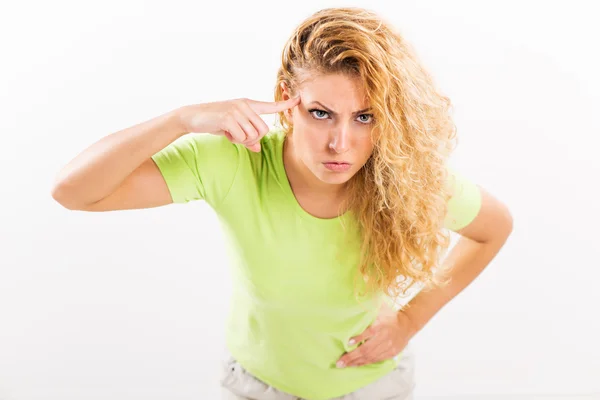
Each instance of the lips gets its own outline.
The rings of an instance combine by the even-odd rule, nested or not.
[[[339,172],[343,172],[348,170],[351,166],[351,164],[346,162],[341,162],[327,161],[329,162],[324,162],[323,165],[328,169],[332,171]]]

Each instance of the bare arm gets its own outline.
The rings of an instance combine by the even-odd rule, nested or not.
[[[65,207],[72,210],[101,211],[155,207],[171,203],[172,199],[166,184],[158,168],[150,157],[181,136],[187,133],[180,122],[178,109],[167,113],[102,138],[79,154],[59,172],[52,190],[52,195],[55,200]]]
[[[246,99],[241,99],[184,106],[139,124],[106,136],[83,151],[62,169],[58,175],[52,191],[53,198],[66,208],[74,210],[101,211],[155,207],[172,203],[173,199],[163,176],[151,157],[180,137],[188,133],[197,132],[226,136],[231,142],[244,144],[253,151],[260,151],[260,139],[270,130],[259,114],[280,112],[295,106],[299,103],[300,97],[277,102],[263,102]]]
[[[476,217],[470,224],[456,231],[461,237],[458,242],[444,259],[444,272],[449,271],[451,279],[450,284],[445,287],[422,291],[410,301],[407,308],[400,316],[409,318],[410,324],[405,325],[414,327],[413,335],[424,326],[441,308],[455,297],[476,279],[501,250],[513,230],[513,218],[507,206],[479,185],[482,197],[481,208]]]

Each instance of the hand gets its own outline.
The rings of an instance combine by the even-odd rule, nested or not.
[[[396,356],[405,348],[409,341],[416,332],[408,316],[402,311],[397,311],[384,301],[377,318],[363,333],[350,339],[349,345],[364,342],[355,349],[345,354],[341,357],[336,365],[340,368],[366,365],[390,359]]]
[[[242,98],[238,99],[185,106],[178,110],[181,123],[185,132],[207,133],[226,136],[233,143],[239,143],[256,152],[260,151],[260,140],[269,130],[267,125],[258,115],[277,113],[293,107],[300,103],[300,96],[283,101],[273,102],[264,102]]]

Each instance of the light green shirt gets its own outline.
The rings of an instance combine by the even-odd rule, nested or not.
[[[164,176],[174,202],[181,203],[203,199],[214,209],[228,238],[231,261],[232,290],[231,307],[227,318],[226,343],[229,351],[242,367],[257,378],[282,391],[310,400],[324,400],[350,393],[380,378],[395,367],[399,358],[360,367],[336,368],[335,363],[344,353],[356,347],[347,345],[348,339],[361,333],[375,320],[379,304],[386,296],[374,295],[358,303],[353,294],[353,279],[358,265],[360,240],[356,224],[350,213],[331,219],[319,219],[304,211],[295,198],[284,169],[282,146],[284,136],[282,130],[275,130],[261,140],[261,153],[250,152],[244,146],[231,144],[225,137],[205,134],[187,134],[152,157]],[[479,210],[481,199],[477,185],[458,175],[451,175],[457,177],[457,194],[450,200],[446,227],[456,230],[471,222]],[[343,220],[348,227],[345,231],[341,224]]]

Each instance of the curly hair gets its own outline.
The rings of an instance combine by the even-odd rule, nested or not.
[[[436,272],[440,267],[440,260],[450,243],[450,234],[442,228],[449,198],[447,159],[455,147],[456,129],[450,114],[451,103],[448,97],[440,94],[430,75],[420,63],[413,49],[393,27],[374,12],[360,7],[324,8],[306,19],[296,28],[284,47],[275,87],[275,101],[283,100],[282,81],[288,86],[293,95],[306,74],[344,74],[357,79],[364,87],[375,121],[372,132],[374,150],[367,162],[346,184],[350,195],[345,207],[353,212],[358,222],[361,240],[361,257],[357,277],[362,277],[367,284],[367,290],[381,290],[394,297],[405,293],[417,282],[431,287],[445,284]],[[278,116],[278,121],[287,136],[293,129],[281,111]]]

